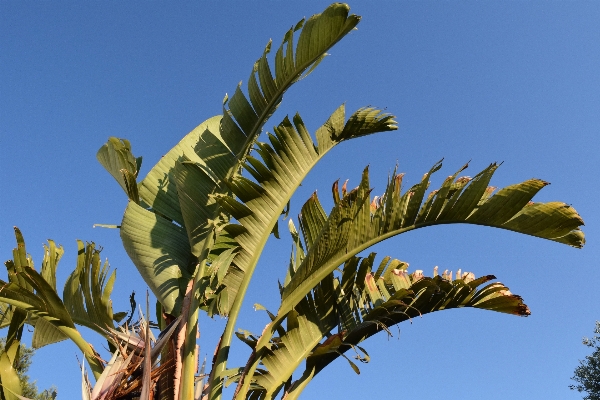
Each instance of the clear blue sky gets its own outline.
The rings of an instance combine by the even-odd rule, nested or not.
[[[293,213],[315,188],[327,199],[332,182],[339,178],[357,184],[363,168],[369,163],[376,194],[383,191],[387,175],[397,163],[412,184],[438,160],[445,157],[445,168],[436,175],[432,189],[469,159],[471,176],[493,161],[504,161],[491,184],[501,187],[535,177],[552,182],[536,197],[540,201],[562,200],[576,207],[586,222],[587,246],[582,250],[501,230],[463,225],[450,225],[415,231],[390,240],[375,249],[411,263],[411,269],[459,269],[495,275],[529,304],[532,314],[528,319],[475,310],[453,310],[432,314],[402,325],[389,340],[381,335],[364,343],[372,358],[358,378],[343,360],[338,361],[306,390],[304,398],[362,398],[576,399],[582,396],[568,389],[574,368],[587,352],[580,339],[593,333],[594,321],[600,318],[599,180],[600,160],[600,3],[591,1],[447,2],[364,1],[351,4],[351,11],[364,17],[358,29],[337,45],[316,72],[290,90],[267,129],[298,110],[313,131],[344,101],[349,111],[365,105],[384,107],[397,116],[400,130],[342,144],[312,172],[293,201]],[[125,194],[95,160],[96,151],[110,135],[130,139],[135,154],[145,157],[141,176],[198,123],[221,112],[221,102],[226,92],[231,94],[240,80],[245,81],[269,38],[278,44],[284,32],[301,18],[322,11],[328,2],[257,2],[64,2],[2,1],[0,7],[0,251],[5,260],[11,257],[13,224],[21,227],[37,266],[41,264],[42,244],[49,237],[64,245],[66,253],[59,268],[60,285],[75,266],[76,238],[97,242],[118,273],[113,299],[115,311],[126,310],[132,289],[141,297],[145,287],[125,253],[116,230],[92,229],[93,223],[119,223],[126,204]],[[250,309],[254,302],[277,309],[277,278],[282,280],[291,242],[286,238],[269,244],[245,308],[248,315],[240,320],[241,327],[260,333],[267,317]],[[75,345],[66,342],[39,350],[30,371],[41,388],[57,384],[61,400],[81,398]],[[201,318],[201,354],[211,356],[224,321]],[[247,356],[247,347],[236,345],[240,362]]]

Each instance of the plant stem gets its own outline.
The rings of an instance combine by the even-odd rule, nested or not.
[[[184,354],[181,381],[181,389],[179,392],[179,399],[186,400],[193,399],[194,393],[195,373],[197,368],[196,340],[198,328],[199,293],[202,293],[201,288],[201,280],[204,275],[206,267],[206,258],[199,265],[198,269],[194,278],[193,287],[191,293],[191,302],[187,318],[186,329],[186,336],[184,347]]]

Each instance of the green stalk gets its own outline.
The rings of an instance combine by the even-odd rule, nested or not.
[[[198,325],[198,313],[200,305],[199,300],[199,294],[204,292],[200,290],[201,283],[201,279],[204,275],[206,266],[206,258],[200,264],[195,276],[193,287],[191,293],[192,297],[186,327],[186,338],[184,346],[184,356],[182,369],[181,386],[179,393],[179,399],[184,400],[193,399],[194,393],[195,374],[197,366],[196,340]]]
[[[234,329],[241,307],[244,298],[256,265],[255,261],[250,271],[246,271],[231,309],[217,354],[213,374],[213,378],[210,384],[210,389],[209,400],[220,400],[222,393],[222,373],[226,369],[229,352]]]
[[[66,335],[70,339],[75,343],[84,354],[88,362],[93,373],[95,379],[98,380],[104,369],[104,368],[97,357],[96,353],[90,344],[86,341],[83,338],[77,330],[72,328],[66,327],[58,327],[60,331]]]

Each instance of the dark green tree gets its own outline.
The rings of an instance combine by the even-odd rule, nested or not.
[[[583,398],[586,400],[600,400],[600,321],[596,321],[595,334],[593,338],[583,338],[583,344],[594,349],[593,354],[586,356],[584,360],[580,360],[580,364],[575,370],[574,375],[571,379],[578,383],[577,384],[568,386],[573,390],[577,390],[579,392],[585,392],[588,394]]]

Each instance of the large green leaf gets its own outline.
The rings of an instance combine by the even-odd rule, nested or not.
[[[274,134],[269,134],[269,143],[257,143],[259,159],[249,156],[244,166],[256,181],[240,176],[235,177],[230,184],[231,189],[239,201],[229,196],[220,196],[219,201],[222,206],[239,223],[225,228],[235,235],[235,239],[241,247],[224,280],[224,288],[220,293],[230,299],[230,304],[220,309],[221,313],[227,313],[243,281],[249,279],[256,265],[266,241],[275,228],[279,218],[294,193],[308,173],[324,155],[336,145],[342,141],[378,132],[396,130],[397,126],[392,116],[373,108],[363,108],[354,113],[346,123],[345,116],[345,107],[342,105],[333,113],[325,124],[316,131],[317,143],[313,141],[302,120],[297,113],[292,122],[286,117],[274,130]]]
[[[42,318],[53,325],[76,344],[84,353],[95,375],[99,376],[103,368],[93,349],[88,343],[84,341],[80,334],[76,329],[72,320],[67,310],[53,288],[34,270],[28,267],[24,267],[22,271],[18,273],[19,277],[30,287],[35,290],[35,294],[28,287],[24,287],[19,283],[12,282],[8,283],[0,280],[0,301],[10,304],[15,307],[25,311],[38,318]]]
[[[217,298],[221,313],[237,313],[259,258],[269,236],[276,228],[279,217],[283,212],[292,195],[315,164],[335,145],[344,140],[367,135],[373,133],[398,129],[392,116],[373,108],[364,108],[357,111],[345,123],[345,107],[341,105],[316,133],[317,143],[315,143],[298,114],[293,118],[293,123],[286,117],[280,125],[274,128],[274,133],[268,135],[269,143],[257,143],[257,151],[262,160],[249,156],[244,166],[255,180],[239,176],[229,182],[230,189],[238,199],[228,196],[221,196],[217,199],[224,209],[238,222],[224,227],[234,237],[240,248],[223,281],[223,287]],[[233,334],[233,329],[237,315],[232,314],[223,336],[222,346],[227,347]],[[222,365],[225,361],[221,353],[218,363]]]
[[[106,144],[101,147],[97,153],[97,159],[113,177],[119,184],[131,200],[139,203],[139,198],[138,189],[136,181],[142,161],[141,157],[136,158],[132,155],[130,142],[124,139],[119,139],[111,136]]]
[[[114,327],[112,303],[110,297],[116,277],[116,269],[109,275],[109,265],[107,260],[102,264],[99,251],[93,242],[85,244],[78,239],[77,243],[78,247],[77,266],[66,282],[63,293],[63,301],[69,313],[76,324],[85,326],[97,332],[106,337],[105,330]]]
[[[0,389],[0,397],[10,400],[17,399],[21,392],[20,380],[16,370],[16,363],[19,358],[19,354],[22,334],[25,322],[28,316],[26,311],[18,308],[9,303],[7,309],[10,307],[10,319],[8,323],[9,328],[4,345],[4,350],[0,355],[0,382],[2,386]],[[13,250],[13,256],[14,260],[9,260],[4,264],[7,268],[9,283],[16,284],[20,283],[19,275],[23,270],[33,265],[31,259],[27,256],[23,237],[19,229],[15,227],[15,234],[17,241],[17,248]]]
[[[191,256],[189,245],[184,229],[178,226],[161,216],[145,209],[133,202],[129,202],[121,225],[121,236],[125,249],[146,283],[161,303],[167,313],[178,312],[181,305],[180,291],[184,290],[187,283],[191,276],[190,268]]]
[[[0,354],[0,382],[2,386],[0,390],[3,399],[10,400],[20,400],[18,396],[22,395],[20,380],[15,367],[14,366],[15,358],[17,355],[17,349],[20,344],[17,342],[12,345],[12,348],[8,348]]]
[[[42,261],[41,274],[43,278],[47,281],[50,286],[56,290],[56,273],[58,264],[64,253],[64,249],[62,245],[57,247],[53,240],[48,240],[48,245],[44,245],[44,256]]]
[[[102,370],[102,363],[93,349],[81,336],[74,324],[74,319],[79,323],[97,330],[99,325],[112,325],[112,310],[109,297],[114,279],[114,274],[106,281],[108,262],[100,269],[99,253],[91,243],[85,246],[79,241],[78,267],[67,283],[65,290],[67,305],[72,308],[74,304],[86,303],[87,307],[94,305],[95,311],[82,323],[76,309],[72,309],[74,318],[56,292],[56,272],[59,261],[63,254],[62,246],[57,247],[53,241],[48,240],[48,246],[44,246],[44,256],[40,274],[33,269],[33,260],[26,254],[24,236],[15,226],[15,234],[17,241],[17,247],[13,252],[13,259],[6,262],[9,282],[0,281],[0,302],[10,305],[12,312],[11,325],[8,336],[10,341],[16,326],[22,326],[26,319],[35,326],[32,341],[33,347],[39,347],[69,338],[83,351],[91,366],[95,375],[99,376]],[[74,275],[78,277],[85,276],[85,279],[77,279],[76,285],[71,284]],[[75,293],[68,293],[69,288],[73,289]],[[111,316],[108,324],[107,316]],[[98,330],[104,334],[104,330]]]
[[[181,296],[180,289],[190,278],[193,272],[193,255],[200,256],[204,241],[212,233],[218,214],[214,200],[211,196],[225,185],[217,184],[236,162],[219,137],[220,116],[207,120],[187,135],[154,166],[139,186],[141,205],[129,204],[125,212],[121,226],[121,236],[125,247],[130,257],[153,292],[169,313],[178,313]],[[142,206],[150,206],[149,211]]]
[[[267,58],[271,48],[271,41],[266,47],[261,58],[256,61],[248,81],[249,101],[238,86],[228,103],[230,110],[224,109],[222,127],[222,134],[225,142],[237,159],[244,160],[266,121],[274,111],[280,102],[285,91],[302,77],[305,72],[310,73],[324,57],[327,51],[353,29],[360,22],[360,17],[349,14],[349,5],[336,3],[326,8],[321,14],[314,15],[305,21],[301,20],[285,34],[284,38],[275,55],[275,77],[273,77]],[[294,33],[301,29],[295,48],[294,49]]]
[[[505,188],[495,196],[490,196],[493,190],[487,186],[497,165],[493,164],[473,178],[455,178],[466,166],[444,181],[440,189],[433,192],[425,199],[425,194],[431,174],[441,168],[441,163],[437,163],[424,177],[422,181],[405,192],[401,191],[402,175],[394,175],[381,198],[371,199],[367,169],[365,170],[360,186],[348,193],[342,188],[342,198],[334,185],[334,207],[327,219],[315,193],[302,208],[301,221],[302,231],[308,252],[282,291],[282,301],[277,315],[269,325],[256,345],[256,352],[261,354],[269,349],[269,341],[282,322],[307,295],[336,269],[361,251],[382,240],[407,231],[430,225],[445,223],[473,223],[503,228],[549,239],[579,247],[584,243],[583,234],[578,227],[584,223],[573,208],[562,203],[535,204],[528,201],[546,184],[542,181],[532,180]],[[254,372],[257,363],[249,371]],[[248,388],[247,382],[242,393]],[[381,270],[375,274],[381,276]]]
[[[530,203],[531,198],[547,183],[537,179],[532,179],[519,184],[508,186],[491,197],[492,189],[487,185],[498,165],[493,164],[472,178],[456,178],[458,173],[446,179],[439,190],[433,192],[425,199],[425,191],[429,185],[430,176],[442,166],[438,162],[424,177],[421,182],[405,192],[401,192],[401,175],[396,175],[389,183],[381,199],[371,200],[368,175],[369,170],[365,170],[360,186],[338,201],[308,252],[307,256],[283,292],[283,299],[279,314],[280,319],[319,282],[332,271],[351,257],[378,242],[402,233],[430,225],[453,223],[469,223],[506,229],[580,247],[584,245],[584,236],[579,226],[583,225],[582,219],[572,207],[564,203],[555,202],[545,203]],[[307,203],[304,208],[320,207],[316,194]],[[304,221],[304,231],[310,229],[310,221]]]
[[[139,193],[142,204],[150,207],[150,209],[168,219],[173,221],[184,227],[184,220],[181,209],[175,180],[173,175],[176,164],[181,161],[189,161],[203,165],[207,164],[195,151],[196,146],[203,141],[202,136],[218,137],[221,118],[220,116],[215,116],[205,121],[184,137],[180,142],[161,158],[159,162],[152,168],[148,174],[139,184]]]
[[[28,323],[34,327],[32,340],[32,347],[37,348],[49,343],[53,343],[62,340],[66,338],[53,326],[48,324],[43,320],[39,319],[34,315],[29,315],[23,310],[17,309],[12,305],[4,303],[0,303],[0,328],[11,326],[14,333],[15,326],[20,326],[24,323]],[[7,269],[9,281],[22,286],[28,290],[34,289],[18,275],[23,272],[24,267],[33,268],[33,262],[26,254],[25,242],[22,234],[16,226],[14,229],[18,247],[13,250],[13,256],[14,260],[10,260],[5,263]],[[62,246],[56,247],[53,241],[49,240],[48,246],[44,245],[44,257],[42,263],[42,268],[41,275],[51,286],[56,287],[56,267],[64,251]],[[11,335],[9,328],[9,338]]]
[[[56,273],[58,264],[64,253],[62,245],[57,247],[53,240],[48,240],[48,245],[44,245],[44,256],[42,262],[41,275],[56,292]],[[35,318],[35,326],[32,338],[32,348],[38,348],[67,339],[63,333],[52,324],[41,318]],[[33,316],[29,318],[34,319]]]

